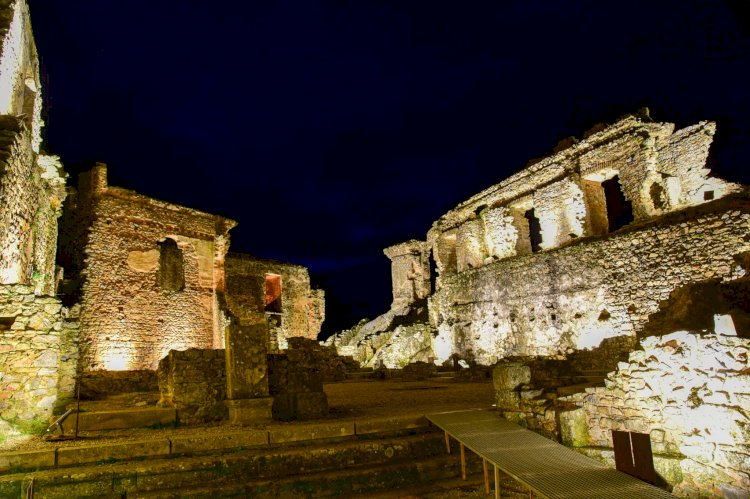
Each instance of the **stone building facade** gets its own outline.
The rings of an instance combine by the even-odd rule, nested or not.
[[[229,243],[228,231],[237,224],[229,219],[149,198],[127,190],[107,185],[107,166],[99,163],[91,171],[81,175],[77,189],[71,189],[61,228],[60,260],[68,268],[79,290],[77,294],[73,285],[69,291],[81,300],[81,368],[85,370],[106,369],[110,370],[155,369],[158,363],[171,349],[182,350],[189,348],[223,348],[223,330],[217,296],[224,288],[224,259]]]
[[[108,184],[106,165],[100,164],[80,175],[77,188],[65,189],[66,177],[59,158],[44,154],[41,148],[42,106],[39,64],[26,0],[0,1],[0,287],[0,431],[6,431],[5,423],[48,418],[72,397],[77,378],[87,371],[152,369],[173,350],[199,352],[203,359],[224,355],[228,364],[226,387],[230,415],[242,416],[248,398],[267,396],[266,350],[285,346],[287,336],[316,337],[324,318],[323,291],[311,289],[306,268],[234,254],[231,264],[231,291],[226,293],[225,258],[229,245],[229,231],[237,224],[232,220],[151,198]]]
[[[316,339],[325,318],[324,295],[323,289],[312,289],[308,271],[305,267],[287,262],[257,258],[246,254],[228,253],[225,262],[226,286],[225,300],[234,314],[241,317],[252,315],[265,320],[269,326],[269,352],[287,349],[287,339],[293,337],[302,337]]]
[[[680,285],[706,279],[734,279],[742,275],[733,258],[747,250],[748,213],[741,186],[710,177],[705,165],[716,125],[707,121],[676,131],[671,123],[654,123],[645,115],[625,117],[609,127],[601,127],[580,140],[467,200],[435,222],[423,242],[412,241],[385,250],[392,262],[394,304],[387,314],[333,342],[343,348],[366,344],[371,356],[407,362],[415,352],[403,351],[403,341],[398,342],[398,360],[388,349],[397,343],[375,340],[381,334],[393,334],[394,326],[404,328],[427,297],[432,336],[413,345],[423,353],[429,346],[432,356],[441,362],[454,355],[486,365],[512,355],[563,355],[576,349],[597,347],[604,338],[638,333],[661,301]],[[430,277],[430,258],[438,273]],[[427,290],[432,277],[435,289]],[[388,315],[402,320],[383,320]]]

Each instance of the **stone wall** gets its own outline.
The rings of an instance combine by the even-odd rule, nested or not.
[[[561,399],[580,407],[560,414],[560,426],[563,443],[613,465],[612,430],[631,431],[650,434],[657,472],[680,496],[747,497],[750,493],[750,363],[750,339],[724,335],[691,333],[682,331],[659,337],[644,338],[640,343],[640,349],[632,352],[626,362],[619,363],[617,370],[609,373],[605,386],[589,388],[584,392]]]
[[[228,412],[225,402],[227,391],[225,350],[221,349],[209,350],[192,348],[185,351],[172,351],[160,361],[157,373],[160,396],[159,406],[176,407],[180,423],[193,424],[226,419]]]
[[[223,261],[228,243],[228,231],[236,224],[231,220],[148,198],[126,190],[107,186],[106,166],[100,164],[82,177],[73,203],[67,207],[61,232],[60,259],[78,270],[81,302],[82,352],[82,368],[86,370],[105,369],[109,370],[154,369],[159,361],[171,349],[223,347],[216,295],[224,286]]]
[[[289,338],[289,348],[280,354],[268,354],[269,392],[274,397],[272,411],[274,419],[285,421],[311,419],[325,416],[328,412],[327,396],[323,390],[324,368],[330,354],[328,350],[319,346],[315,341],[299,337]]]
[[[392,309],[397,309],[411,304],[416,301],[425,299],[431,292],[429,258],[429,250],[423,242],[413,240],[384,249],[385,254],[391,261],[391,271],[393,296]]]
[[[39,153],[39,148],[41,141],[41,129],[44,124],[41,118],[42,103],[38,56],[32,30],[28,6],[25,0],[5,0],[0,3],[0,38],[2,45],[0,52],[0,115],[23,116],[23,120],[30,133],[30,146],[35,153]]]
[[[608,226],[615,215],[615,207],[609,205],[603,183],[611,179],[619,179],[616,187],[630,204],[635,221],[645,220],[721,197],[739,190],[739,186],[709,176],[705,163],[715,130],[715,123],[705,122],[674,132],[674,124],[652,122],[646,113],[627,117],[540,161],[462,203],[436,221],[427,236],[427,245],[431,247],[441,277],[485,265],[494,260],[524,254],[527,250],[530,235],[529,224],[522,216],[532,210],[539,223],[540,250],[553,249],[580,237],[604,234],[618,228]]]
[[[582,141],[571,140],[550,156],[532,163],[520,172],[470,198],[435,221],[424,242],[411,241],[385,249],[393,261],[394,306],[382,316],[333,340],[342,353],[355,353],[359,361],[371,362],[378,357],[416,360],[422,350],[442,363],[455,354],[468,361],[489,365],[506,356],[563,356],[573,351],[598,346],[604,338],[636,335],[659,304],[681,285],[710,279],[729,280],[743,276],[747,269],[733,259],[749,249],[750,213],[747,194],[741,186],[710,177],[705,164],[716,126],[707,121],[675,132],[673,124],[652,122],[646,110],[586,134]],[[426,283],[425,262],[429,262],[428,248],[438,270],[432,295],[428,297],[430,335],[425,336],[422,326],[413,330],[422,339],[413,342],[405,329],[395,336],[396,320],[411,315],[417,298],[414,283]],[[402,248],[412,248],[410,272]]]
[[[82,399],[99,399],[116,394],[138,392],[154,392],[159,391],[157,372],[152,370],[112,371],[99,370],[81,373],[80,378],[80,393]]]
[[[554,250],[498,261],[480,268],[442,277],[441,287],[430,299],[431,323],[437,327],[439,334],[432,342],[436,357],[442,361],[454,353],[488,365],[508,356],[563,355],[574,350],[595,347],[605,338],[620,335],[634,335],[643,329],[650,315],[658,310],[660,301],[667,299],[673,290],[688,283],[713,279],[730,280],[743,276],[747,270],[735,257],[749,250],[750,202],[743,196],[727,198],[630,226],[605,238],[591,239]]]
[[[65,175],[59,162],[55,157],[36,155],[33,150],[30,134],[22,118],[0,115],[0,228],[0,284],[32,284],[40,294],[52,294],[55,290],[55,253],[57,237],[57,221],[65,195]]]
[[[240,318],[265,313],[271,331],[269,351],[276,351],[286,348],[287,339],[293,337],[317,338],[325,316],[323,290],[311,289],[309,273],[305,267],[285,262],[256,258],[246,254],[228,253],[225,264],[226,274],[226,288],[225,299],[231,312]],[[280,303],[278,308],[266,303],[266,280],[268,275],[280,278]]]
[[[57,298],[48,296],[36,296],[32,287],[20,285],[0,286],[0,418],[11,421],[18,420],[28,421],[37,418],[49,418],[57,408],[64,406],[74,396],[78,335],[77,323],[74,314],[65,309]]]

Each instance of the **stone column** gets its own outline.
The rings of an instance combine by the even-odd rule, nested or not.
[[[261,320],[246,320],[240,321],[235,317],[231,317],[229,325],[226,329],[226,349],[227,403],[230,423],[238,424],[250,424],[271,419],[271,407],[273,399],[269,395],[267,373],[267,357],[268,327],[261,315]]]
[[[425,243],[417,240],[410,240],[384,249],[384,253],[391,261],[392,282],[393,302],[391,308],[395,309],[407,306],[430,295],[430,272],[428,250]]]

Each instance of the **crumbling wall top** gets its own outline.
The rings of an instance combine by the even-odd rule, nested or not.
[[[390,259],[400,256],[410,254],[418,255],[425,251],[427,243],[423,241],[413,239],[411,240],[388,247],[383,250],[384,254]]]

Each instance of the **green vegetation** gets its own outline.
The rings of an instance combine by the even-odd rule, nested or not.
[[[46,419],[39,417],[34,418],[30,420],[22,420],[16,417],[17,418],[7,419],[5,420],[16,430],[25,435],[43,435],[49,425],[49,423]],[[2,439],[6,439],[4,435]]]

